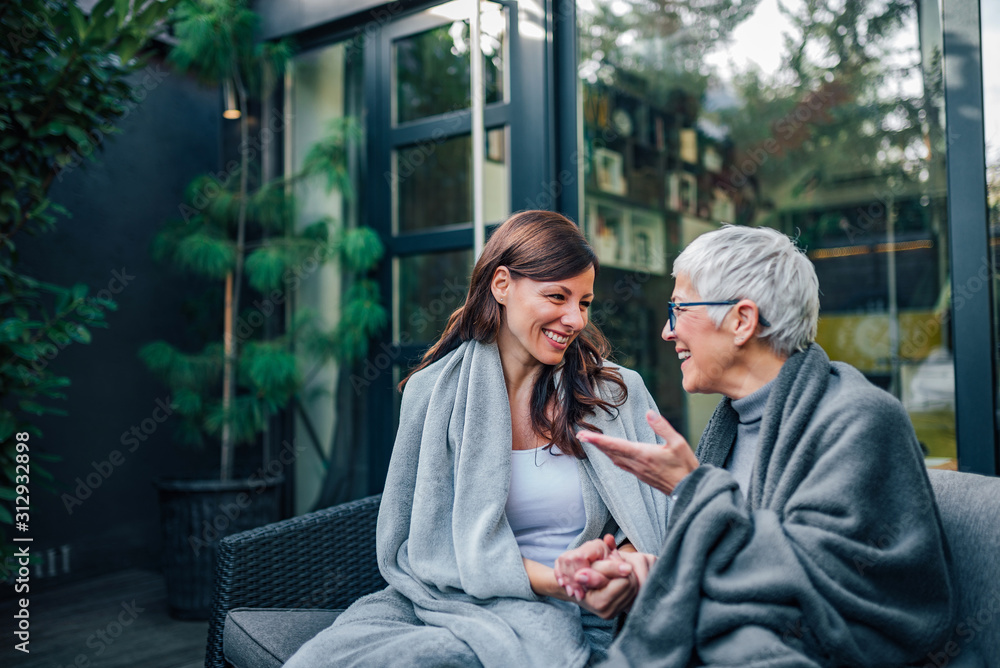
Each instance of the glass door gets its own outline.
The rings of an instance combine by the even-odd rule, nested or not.
[[[371,460],[370,488],[381,489],[398,418],[400,394],[393,388],[443,330],[450,313],[463,303],[473,263],[473,205],[480,196],[487,226],[501,222],[511,212],[511,142],[515,104],[510,87],[511,53],[516,41],[516,3],[482,2],[480,51],[483,59],[484,84],[474,92],[471,83],[472,57],[477,51],[470,42],[471,17],[477,3],[458,0],[430,8],[385,26],[368,62],[370,87],[369,151],[368,190],[371,223],[388,242],[381,280],[383,294],[390,307],[391,327],[373,355],[364,385],[368,389]],[[485,137],[482,193],[473,192],[472,95],[483,96]]]

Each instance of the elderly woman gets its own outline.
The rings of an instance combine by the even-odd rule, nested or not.
[[[654,412],[647,419],[666,445],[651,445],[584,431],[577,437],[600,447],[618,465],[673,498],[665,545],[658,558],[644,556],[650,569],[624,628],[609,652],[609,665],[673,666],[708,665],[759,666],[903,666],[923,659],[940,644],[951,619],[951,588],[942,529],[914,431],[901,404],[846,363],[832,362],[814,341],[818,316],[818,283],[812,263],[785,236],[773,230],[728,226],[695,239],[674,262],[676,285],[662,338],[675,343],[686,391],[724,394],[693,455],[686,441]],[[608,579],[585,565],[621,559],[601,541],[592,541],[559,557],[556,578],[576,595],[608,584]]]
[[[285,665],[291,668],[366,666],[563,666],[580,668],[603,653],[612,640],[611,619],[631,603],[638,589],[637,574],[612,563],[604,574],[613,581],[574,600],[555,580],[553,561],[566,550],[612,530],[620,541],[610,555],[658,551],[665,533],[667,497],[619,469],[598,449],[575,438],[581,427],[632,441],[656,438],[644,416],[655,404],[636,373],[605,361],[610,346],[588,318],[599,261],[575,224],[555,212],[527,211],[513,215],[494,232],[474,268],[466,301],[450,318],[443,335],[404,382],[400,421],[379,513],[376,544],[379,568],[389,587],[354,603],[332,626],[305,644]]]

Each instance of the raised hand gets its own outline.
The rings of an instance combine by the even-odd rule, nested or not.
[[[664,445],[633,442],[590,431],[579,431],[577,437],[582,441],[592,443],[608,456],[616,466],[635,475],[644,482],[666,494],[671,494],[682,479],[699,466],[698,461],[686,440],[672,427],[666,419],[651,409],[646,416],[655,433],[665,440]]]

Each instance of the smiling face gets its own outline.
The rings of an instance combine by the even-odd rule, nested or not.
[[[709,316],[706,305],[675,309],[676,324],[672,333],[668,321],[662,333],[662,339],[675,342],[678,357],[682,360],[683,388],[689,393],[723,393],[731,392],[729,377],[736,361],[736,348],[733,344],[733,333],[724,331],[732,313],[728,314],[722,325],[717,327]],[[676,277],[675,287],[670,301],[677,303],[704,301],[691,285],[686,275],[681,274]]]
[[[588,309],[592,300],[595,271],[593,266],[573,278],[550,282],[511,277],[504,266],[498,269],[492,285],[494,296],[504,308],[504,321],[498,336],[498,343],[502,356],[528,366],[540,364],[556,365],[561,362],[566,350],[587,324],[589,319]]]

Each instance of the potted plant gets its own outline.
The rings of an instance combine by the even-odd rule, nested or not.
[[[265,474],[277,453],[260,455],[256,473],[237,475],[236,446],[260,442],[272,418],[296,402],[308,376],[306,363],[319,365],[333,359],[348,363],[367,354],[368,341],[387,320],[376,283],[364,278],[384,253],[379,239],[369,227],[338,228],[329,217],[300,226],[292,193],[295,188],[317,178],[347,197],[351,192],[346,162],[349,146],[361,133],[352,119],[338,120],[310,150],[299,173],[266,182],[259,178],[260,169],[248,151],[251,97],[262,99],[269,93],[266,82],[276,80],[291,52],[288,45],[255,42],[256,15],[240,0],[186,0],[175,11],[176,44],[170,58],[175,65],[204,82],[233,89],[239,114],[241,156],[228,162],[228,172],[199,177],[190,184],[178,219],[169,222],[154,240],[153,256],[217,285],[213,312],[216,323],[200,351],[186,352],[162,340],[143,345],[139,358],[171,389],[171,406],[177,418],[176,439],[185,445],[219,445],[219,474],[211,479],[160,481],[159,486],[164,530],[164,564],[170,608],[176,618],[207,618],[213,584],[216,543],[225,535],[278,519],[280,477]],[[299,311],[286,318],[286,306],[298,282],[287,279],[327,263],[337,263],[345,276],[341,319],[332,331],[323,330],[315,313]]]

